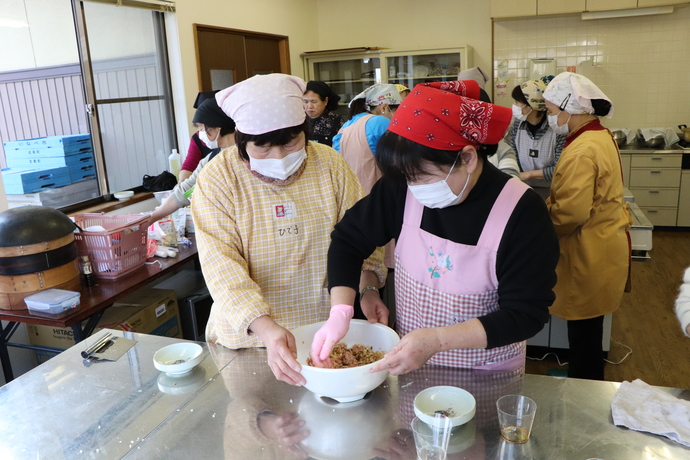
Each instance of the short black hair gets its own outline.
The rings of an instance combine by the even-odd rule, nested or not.
[[[305,93],[311,91],[318,95],[322,103],[328,97],[328,101],[326,105],[326,110],[333,111],[337,109],[338,103],[341,99],[339,95],[334,92],[325,82],[319,81],[309,81],[307,84]]]
[[[591,99],[591,103],[594,110],[594,115],[599,116],[599,117],[608,115],[612,107],[611,103],[609,101],[602,99]]]
[[[430,172],[425,167],[429,162],[441,166],[451,166],[458,159],[459,150],[439,150],[415,142],[390,131],[386,131],[379,140],[376,150],[377,165],[385,178],[395,181],[414,182],[421,176]],[[497,145],[479,145],[476,150],[483,161],[496,152]]]
[[[367,111],[366,102],[365,98],[360,98],[350,102],[348,109],[348,116],[350,119],[359,114]]]
[[[351,102],[348,111],[348,116],[350,119],[357,115],[361,113],[370,112],[370,110],[376,106],[367,106],[365,98],[359,98]],[[392,111],[397,110],[400,104],[392,104],[388,104]]]
[[[526,98],[522,90],[520,85],[516,85],[511,94],[511,96],[514,100],[522,103],[530,107],[531,107]]]
[[[255,135],[245,134],[238,130],[235,133],[235,140],[240,157],[245,161],[249,161],[249,157],[246,151],[246,146],[248,142],[252,142],[258,146],[278,146],[285,145],[303,133],[305,134],[305,138],[307,142],[311,135],[311,127],[306,117],[302,124],[290,127],[284,128],[261,134]]]

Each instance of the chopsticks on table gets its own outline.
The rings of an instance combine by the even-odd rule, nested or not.
[[[93,354],[98,352],[106,346],[112,341],[111,337],[112,333],[108,332],[100,339],[85,350],[81,352],[81,356],[86,359],[90,358]]]

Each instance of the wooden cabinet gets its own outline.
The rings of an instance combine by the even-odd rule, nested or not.
[[[579,13],[586,10],[586,0],[539,0],[537,7],[537,15],[551,15],[558,14]]]
[[[677,226],[690,227],[690,170],[683,170],[682,173],[678,205],[677,222]]]
[[[621,154],[621,161],[622,169],[624,180],[624,186],[627,187],[629,186],[630,167],[631,163],[631,154]]]
[[[678,154],[650,153],[633,153],[631,156],[630,171],[628,187],[634,196],[637,204],[654,226],[675,226],[677,221],[678,201],[680,190],[681,168],[682,155]]]
[[[676,5],[687,2],[668,0],[491,0],[491,17],[495,19],[528,17],[563,14],[572,14],[584,12],[607,11],[651,7],[657,6]]]
[[[676,4],[682,3],[677,1],[663,0],[638,0],[637,3],[637,7],[652,7],[657,6],[678,5]]]
[[[507,18],[514,17],[537,16],[537,0],[491,0],[491,18]]]
[[[604,11],[620,9],[628,9],[637,7],[638,0],[586,0],[586,7],[587,11]]]

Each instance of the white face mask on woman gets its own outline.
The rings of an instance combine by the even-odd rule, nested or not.
[[[532,110],[530,106],[530,110],[527,114],[523,114],[523,112],[522,111],[524,107],[520,107],[513,103],[512,107],[512,111],[513,117],[520,121],[525,121],[527,117]]]
[[[565,124],[558,126],[558,120],[559,114],[555,115],[547,115],[548,123],[551,129],[558,135],[569,135],[569,130],[568,123],[572,114],[569,114],[568,119]]]
[[[202,141],[208,148],[213,150],[218,148],[218,140],[220,136],[220,130],[214,141],[210,141],[207,134],[206,130],[199,130],[199,134],[198,132],[199,137]]]
[[[289,154],[281,159],[255,159],[249,155],[251,169],[264,176],[280,180],[284,180],[296,172],[306,158],[306,146],[300,150]]]
[[[469,182],[470,174],[467,175],[466,183],[459,194],[455,195],[447,182],[447,180],[451,173],[457,161],[457,157],[455,162],[454,162],[445,180],[443,180],[429,184],[415,185],[407,185],[414,197],[424,206],[430,208],[443,208],[454,205],[459,203],[463,196]]]

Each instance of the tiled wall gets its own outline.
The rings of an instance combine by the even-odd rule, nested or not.
[[[630,128],[675,127],[681,123],[690,125],[690,7],[684,7],[671,14],[633,18],[607,19],[584,21],[578,16],[502,21],[496,21],[494,25],[494,79],[497,65],[503,59],[509,60],[508,98],[497,98],[496,103],[511,105],[510,93],[515,85],[528,78],[529,58],[556,58],[558,72],[566,71],[567,66],[577,66],[578,71],[593,80],[615,104],[615,116],[612,120],[601,119],[609,128],[626,127]]]

